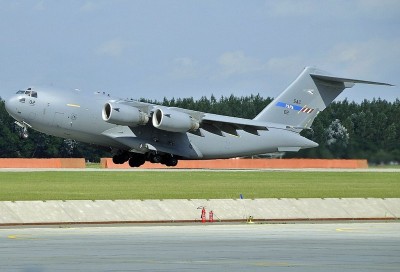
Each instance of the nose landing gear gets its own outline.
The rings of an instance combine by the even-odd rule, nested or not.
[[[32,127],[29,124],[23,121],[21,122],[17,121],[13,122],[17,125],[17,131],[20,138],[21,139],[27,139],[29,137],[28,128],[28,127]]]

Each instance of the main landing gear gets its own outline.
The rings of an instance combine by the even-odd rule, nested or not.
[[[114,164],[122,164],[128,161],[129,165],[132,167],[139,167],[145,163],[145,161],[148,161],[152,163],[160,163],[170,167],[173,167],[177,165],[178,161],[177,157],[171,154],[147,153],[143,154],[130,152],[123,152],[118,154],[114,155],[112,159]]]

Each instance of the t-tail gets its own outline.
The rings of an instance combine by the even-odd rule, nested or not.
[[[316,116],[328,106],[344,89],[353,87],[355,83],[359,83],[380,85],[393,86],[393,85],[385,83],[361,80],[337,77],[333,76],[326,72],[312,67],[306,67],[293,83],[254,118],[254,120],[283,124],[294,129],[299,130],[310,128]]]

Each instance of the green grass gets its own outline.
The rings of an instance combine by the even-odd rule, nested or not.
[[[86,168],[99,169],[101,168],[100,163],[86,163],[85,166]]]
[[[400,165],[373,165],[371,166],[370,164],[369,168],[384,169],[400,169]]]
[[[224,172],[211,171],[199,172],[195,171],[181,172],[152,172],[148,171],[138,172],[101,172],[0,172],[0,201],[33,200],[68,200],[85,199],[89,200],[112,199],[192,199],[239,198],[240,193],[246,198],[332,198],[358,197],[365,198],[369,197],[382,198],[400,197],[400,173],[344,172]]]

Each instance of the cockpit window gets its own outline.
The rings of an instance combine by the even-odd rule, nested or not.
[[[30,90],[24,91],[25,90],[20,90],[15,94],[24,94],[30,97],[32,97],[37,98],[38,96],[37,92],[35,91]]]

